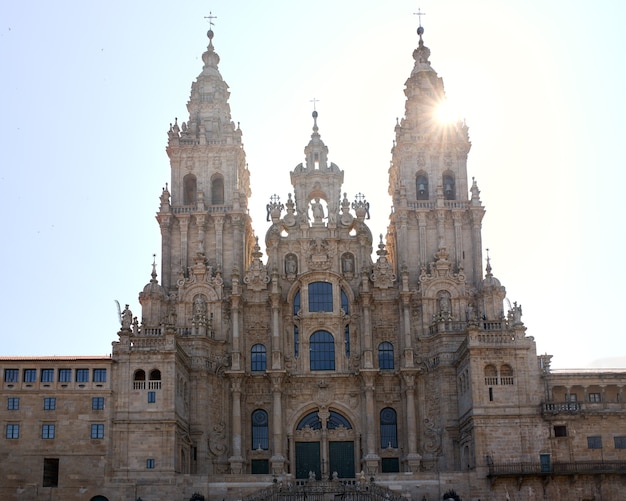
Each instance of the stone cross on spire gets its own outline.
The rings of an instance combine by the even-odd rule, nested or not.
[[[213,19],[217,19],[217,16],[212,15],[212,13],[210,10],[209,16],[204,16],[205,19],[209,19],[210,30],[211,29],[213,25],[214,27]]]
[[[427,14],[422,12],[421,13],[421,8],[418,8],[418,12],[414,13],[414,15],[417,15],[419,19],[419,27],[421,27],[421,17]]]

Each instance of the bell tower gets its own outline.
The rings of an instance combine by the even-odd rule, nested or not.
[[[180,123],[176,120],[169,128],[167,151],[171,167],[171,185],[162,191],[160,209],[157,216],[161,229],[162,239],[162,284],[167,290],[175,287],[178,281],[188,279],[192,268],[204,267],[204,273],[213,274],[218,273],[226,283],[230,283],[233,269],[243,270],[250,262],[254,244],[250,218],[247,212],[248,199],[251,194],[249,175],[242,143],[242,130],[233,123],[228,102],[229,90],[218,69],[220,59],[213,46],[214,31],[208,30],[209,45],[202,56],[204,64],[202,71],[192,85],[190,98],[187,107],[189,119]]]
[[[423,44],[424,27],[418,27],[419,44],[413,53],[414,67],[405,85],[405,115],[395,128],[396,137],[392,151],[392,159],[389,171],[389,193],[392,197],[394,206],[388,238],[388,248],[397,267],[409,269],[410,281],[415,283],[421,270],[431,262],[435,254],[443,250],[448,254],[455,271],[464,270],[467,277],[476,287],[481,279],[481,223],[484,211],[479,198],[479,191],[475,183],[469,186],[467,176],[467,156],[471,146],[466,125],[463,121],[442,121],[440,111],[446,100],[443,82],[429,62],[430,49]]]

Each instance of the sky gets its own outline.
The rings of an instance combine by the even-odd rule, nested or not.
[[[219,70],[230,87],[232,119],[242,128],[253,193],[250,208],[256,233],[264,242],[266,204],[274,192],[284,201],[291,190],[288,173],[303,160],[312,125],[312,99],[317,99],[318,123],[331,160],[344,170],[344,189],[351,200],[361,191],[370,203],[372,234],[385,233],[391,204],[387,175],[396,119],[404,116],[404,84],[412,68],[420,7],[431,64],[443,79],[449,101],[468,124],[472,147],[468,160],[468,176],[476,178],[487,211],[483,223],[483,244],[489,251],[494,274],[507,289],[507,298],[522,305],[527,334],[536,340],[538,353],[552,353],[554,368],[626,367],[626,326],[618,314],[625,306],[626,271],[619,255],[624,246],[624,214],[626,102],[625,29],[626,1],[606,0],[590,3],[577,0],[422,0],[319,0],[315,2],[234,0],[169,2],[151,0],[36,1],[0,2],[0,113],[0,187],[4,200],[0,317],[3,321],[1,355],[108,355],[119,328],[115,299],[140,316],[138,293],[150,279],[152,256],[160,252],[159,228],[155,218],[161,191],[170,176],[165,146],[170,122],[188,119],[186,108],[191,84],[201,71],[210,11],[216,16],[214,46],[221,58]]]

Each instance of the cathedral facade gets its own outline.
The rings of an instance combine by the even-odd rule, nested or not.
[[[342,189],[345,173],[329,160],[314,111],[304,162],[289,172],[294,193],[269,198],[265,216],[270,226],[262,240],[255,235],[248,209],[251,182],[240,130],[231,119],[228,88],[219,71],[211,30],[202,70],[191,89],[188,120],[170,126],[167,146],[172,180],[162,192],[157,217],[162,240],[160,273],[154,264],[151,279],[139,295],[142,312],[136,317],[126,306],[111,357],[0,357],[2,377],[0,498],[4,499],[131,500],[188,500],[195,492],[212,500],[237,500],[265,490],[327,482],[361,487],[378,485],[406,498],[435,501],[452,489],[464,500],[529,499],[616,499],[626,484],[626,371],[551,371],[549,355],[537,356],[534,339],[526,333],[521,306],[509,302],[482,249],[481,228],[484,211],[476,181],[468,179],[467,160],[471,144],[463,121],[442,125],[433,116],[445,96],[443,82],[431,66],[421,26],[412,71],[405,85],[406,113],[396,127],[387,187],[393,205],[386,237],[374,238],[368,226],[369,204],[360,193],[351,199]]]

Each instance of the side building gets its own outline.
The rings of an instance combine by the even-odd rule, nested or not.
[[[295,499],[313,491],[344,495],[352,489],[369,498],[436,500],[452,489],[464,500],[528,499],[618,499],[626,472],[626,371],[551,371],[549,355],[537,355],[533,337],[527,335],[520,305],[510,301],[482,249],[482,220],[485,214],[477,182],[468,178],[467,160],[471,145],[465,122],[441,123],[434,116],[445,95],[443,82],[431,65],[421,26],[413,68],[405,84],[405,115],[396,125],[388,188],[393,204],[386,236],[375,240],[367,224],[372,208],[361,193],[349,198],[343,190],[344,172],[331,161],[314,111],[304,161],[289,172],[293,193],[268,198],[264,243],[255,235],[248,209],[250,178],[240,130],[231,119],[228,88],[219,71],[212,33],[187,105],[189,119],[170,126],[167,146],[172,178],[161,194],[157,218],[162,240],[160,273],[154,262],[150,280],[138,296],[142,310],[138,318],[126,307],[110,358],[0,358],[2,382],[0,473],[1,500],[188,500],[195,492],[211,500],[265,499],[287,489]]]

